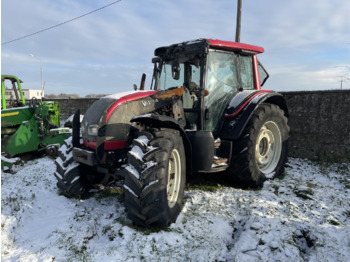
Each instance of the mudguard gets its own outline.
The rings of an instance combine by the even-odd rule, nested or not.
[[[180,131],[180,134],[183,140],[186,156],[186,164],[187,174],[191,174],[192,170],[192,149],[190,141],[187,135],[184,130],[184,127],[185,123],[181,121],[176,120],[172,117],[162,115],[150,114],[147,114],[143,115],[137,116],[131,119],[130,122],[136,122],[147,125],[147,126],[160,128],[164,127],[165,128],[172,128]]]
[[[287,118],[289,115],[288,108],[286,102],[283,96],[279,93],[267,90],[244,90],[246,91],[239,92],[231,101],[227,109],[226,113],[224,117],[225,119],[221,128],[219,132],[219,136],[221,139],[234,140],[238,139],[241,135],[256,108],[262,103],[268,103],[275,104],[281,108],[284,112]]]

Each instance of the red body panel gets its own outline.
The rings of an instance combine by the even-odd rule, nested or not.
[[[96,146],[97,148],[96,143],[97,142],[88,142],[84,140],[83,139],[83,143],[85,147],[88,147],[93,149],[96,150]]]
[[[108,121],[113,112],[121,105],[125,103],[134,101],[142,98],[147,97],[156,93],[160,91],[148,91],[146,92],[139,92],[127,95],[121,97],[108,109],[106,117],[106,123],[108,123]],[[104,141],[104,149],[107,150],[116,150],[125,148],[126,144],[126,140],[123,140],[107,141],[108,140]],[[84,144],[86,143],[86,146],[90,147],[91,148],[96,149],[96,143],[94,142],[87,142],[87,143],[84,140]]]
[[[104,149],[107,150],[114,150],[121,149],[125,148],[126,144],[126,140],[119,140],[115,141],[105,141],[104,144]]]
[[[211,39],[207,39],[209,42],[211,46],[216,47],[222,48],[230,50],[245,50],[254,52],[259,53],[263,53],[264,51],[265,50],[261,47],[247,44],[234,42],[218,40]]]
[[[141,92],[128,95],[124,96],[119,99],[108,109],[107,114],[106,122],[108,123],[108,120],[111,115],[117,107],[124,103],[129,102],[142,98],[152,95],[160,91],[150,91],[148,92]]]
[[[107,150],[114,150],[121,149],[125,148],[126,144],[126,140],[119,140],[115,141],[105,141],[104,144],[104,149]],[[88,147],[92,149],[96,150],[97,147],[96,142],[87,142],[84,140],[83,139],[84,146]]]
[[[254,86],[256,90],[261,90],[260,79],[259,73],[259,69],[258,60],[256,55],[254,55],[253,58],[253,64],[254,80]]]

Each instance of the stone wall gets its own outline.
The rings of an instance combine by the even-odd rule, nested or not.
[[[329,161],[345,161],[350,162],[350,90],[339,90],[335,91],[319,91],[297,92],[287,92],[283,93],[287,101],[290,113],[289,123],[290,129],[290,151],[289,155],[293,157],[306,158],[314,160]],[[79,107],[83,115],[87,109],[96,99],[92,98],[82,98],[80,99],[56,99],[60,102],[61,119],[65,119],[74,113]]]
[[[60,119],[63,120],[67,119],[67,118],[75,113],[77,109],[80,109],[81,114],[85,114],[85,113],[90,106],[94,101],[99,100],[96,98],[80,98],[76,99],[48,99],[48,101],[55,101],[59,102],[60,110]]]
[[[322,91],[300,92],[293,92],[283,93],[287,101],[290,113],[289,123],[290,127],[290,156],[325,161],[345,161],[350,162],[350,90],[339,90],[335,91]]]

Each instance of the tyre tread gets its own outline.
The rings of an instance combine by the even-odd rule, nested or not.
[[[136,139],[132,143],[134,147],[139,147],[144,153],[141,160],[134,154],[128,153],[128,166],[132,166],[139,173],[139,179],[129,170],[125,180],[125,187],[127,187],[135,193],[135,196],[127,189],[125,190],[125,206],[127,210],[128,216],[134,223],[140,226],[167,226],[177,218],[168,217],[165,210],[163,210],[162,205],[168,205],[166,197],[163,195],[167,188],[165,174],[167,171],[168,159],[172,149],[179,141],[176,140],[181,138],[178,131],[166,128],[162,129],[148,129],[142,132],[139,136],[144,135],[149,139],[147,145]]]
[[[289,127],[287,123],[288,119],[284,114],[283,110],[276,105],[270,104],[261,104],[253,114],[247,125],[243,131],[239,139],[235,141],[235,145],[232,158],[229,169],[231,179],[233,182],[245,187],[261,187],[266,179],[265,175],[256,168],[255,161],[254,150],[250,150],[255,144],[252,136],[258,132],[265,115],[278,115],[282,120],[285,125],[287,134],[289,133]],[[284,164],[287,160],[288,142],[288,138],[287,136],[286,148],[281,155],[282,161],[281,166],[278,166],[278,173],[274,177],[281,175],[284,171]]]

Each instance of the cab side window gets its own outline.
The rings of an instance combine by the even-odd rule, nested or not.
[[[253,75],[252,58],[251,56],[241,56],[239,57],[240,61],[240,69],[242,86],[243,90],[250,90],[254,89],[254,79]]]

